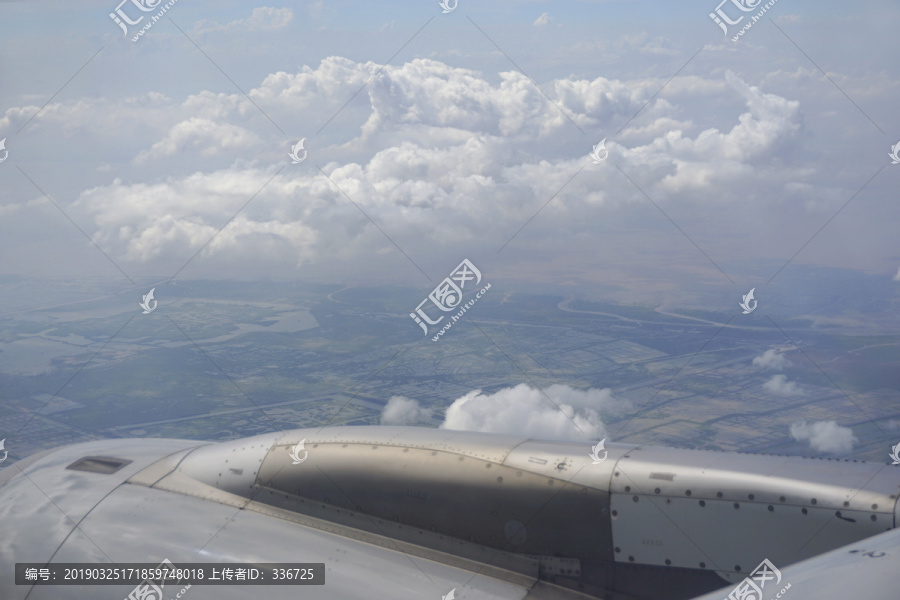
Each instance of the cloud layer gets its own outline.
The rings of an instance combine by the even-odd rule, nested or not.
[[[888,278],[898,271],[892,224],[897,222],[888,167],[868,184],[867,179],[888,157],[883,133],[895,130],[896,69],[887,52],[873,60],[863,45],[811,47],[833,54],[831,80],[778,47],[723,44],[709,19],[671,8],[650,18],[598,18],[601,4],[539,9],[466,7],[495,46],[456,13],[425,22],[423,14],[382,6],[348,12],[317,1],[302,9],[245,5],[222,7],[215,15],[177,5],[180,32],[168,20],[132,45],[106,17],[96,19],[97,34],[110,42],[60,94],[55,82],[66,82],[93,52],[93,33],[74,45],[52,24],[6,41],[23,58],[9,64],[0,125],[12,157],[0,170],[1,239],[19,235],[26,243],[0,253],[0,270],[35,273],[36,256],[66,255],[73,242],[49,231],[41,193],[12,166],[17,163],[122,270],[135,277],[173,273],[202,248],[188,275],[284,278],[336,282],[407,284],[445,270],[462,253],[509,280],[572,285],[593,292],[611,282],[642,302],[691,300],[715,286],[759,285],[786,261],[861,269]],[[871,25],[840,23],[847,39],[869,39]],[[310,156],[301,164],[291,164],[287,150],[304,137]],[[587,154],[605,138],[609,160],[595,166]],[[698,51],[691,22],[706,28],[711,42]],[[74,14],[94,22],[90,9],[73,9]],[[396,56],[400,36],[409,41]]]
[[[34,122],[131,147],[128,163],[117,166],[115,176],[79,192],[72,207],[96,243],[114,258],[133,264],[190,256],[202,247],[205,256],[240,257],[280,269],[323,265],[336,254],[365,266],[369,257],[402,248],[408,255],[441,255],[463,243],[477,252],[495,251],[538,210],[541,217],[515,241],[519,259],[526,260],[539,253],[545,260],[594,253],[597,244],[623,244],[622,239],[588,237],[598,229],[630,223],[638,215],[646,216],[646,192],[664,205],[678,199],[685,217],[700,209],[715,211],[747,181],[773,186],[803,173],[776,159],[802,129],[798,101],[765,92],[729,71],[722,77],[673,80],[674,99],[651,101],[659,83],[653,80],[558,78],[539,88],[517,70],[488,74],[422,57],[395,66],[331,56],[295,72],[272,72],[245,96],[200,90],[178,102],[159,92],[121,102],[95,98],[49,104]],[[290,123],[301,113],[307,123],[328,122],[334,115],[360,124],[345,140],[315,137],[308,129],[294,138],[273,137],[271,123]],[[642,192],[611,165],[594,166],[586,155],[605,133],[585,138],[586,132],[601,131],[640,112],[642,116],[606,142],[613,162],[639,180]],[[690,112],[691,99],[711,100],[727,95],[733,108],[727,128],[703,127]],[[0,129],[18,127],[37,111],[37,106],[11,107],[0,122]],[[310,156],[302,166],[288,165],[287,149],[305,135]],[[678,237],[649,243],[629,236],[638,251],[662,256],[652,244],[671,243]],[[281,23],[287,16],[270,10],[254,14],[250,21]],[[361,91],[358,100],[342,112],[336,101]],[[227,226],[210,245],[204,246],[225,222]],[[565,235],[539,235],[546,227]]]

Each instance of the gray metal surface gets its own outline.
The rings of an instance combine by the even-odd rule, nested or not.
[[[284,439],[284,443],[293,443],[298,434],[308,439],[308,444],[325,443],[344,443],[392,445],[405,447],[447,451],[493,462],[501,462],[511,449],[528,438],[520,436],[498,435],[487,435],[479,433],[439,429],[408,427],[380,426],[376,427],[336,427],[319,430],[300,430],[288,433]]]
[[[0,522],[0,598],[7,600],[124,599],[134,586],[14,586],[10,566],[15,562],[157,562],[166,557],[174,563],[214,561],[299,562],[326,562],[327,586],[304,587],[299,593],[308,598],[362,599],[381,592],[400,599],[438,598],[455,588],[457,599],[509,599],[534,598],[577,598],[581,595],[537,584],[538,563],[520,556],[521,565],[531,565],[532,576],[488,567],[458,556],[420,548],[384,535],[370,534],[249,500],[192,478],[198,473],[224,489],[232,486],[228,468],[253,470],[253,451],[260,448],[258,440],[219,447],[226,470],[207,471],[200,467],[209,463],[208,449],[195,442],[148,440],[117,440],[64,447],[25,467],[24,474],[10,476],[0,492],[4,517]],[[251,597],[296,598],[299,589],[288,586],[245,587],[229,586],[194,586],[185,592],[185,598],[234,599]],[[68,470],[64,467],[86,455],[114,456],[134,461],[114,475]],[[184,463],[193,446],[197,460]],[[272,443],[273,436],[262,436]]]
[[[0,563],[4,568],[0,575],[0,598],[15,598],[9,583],[10,572],[6,567],[16,562],[49,561],[54,559],[58,547],[95,506],[120,485],[123,479],[157,461],[163,456],[189,446],[196,446],[199,442],[176,440],[129,440],[127,444],[105,441],[95,442],[63,447],[45,454],[40,460],[21,466],[28,461],[21,461],[4,469],[5,474],[10,468],[14,473],[0,490]],[[116,455],[121,450],[133,462],[113,475],[68,470],[64,468],[85,455]]]
[[[155,555],[151,562],[166,557],[176,565],[185,562],[242,562],[250,560],[265,562],[325,562],[327,585],[298,588],[287,586],[193,586],[188,597],[192,599],[244,599],[252,597],[282,599],[302,597],[312,599],[361,599],[370,597],[375,591],[401,599],[437,598],[455,587],[459,598],[525,598],[528,586],[477,575],[467,570],[271,517],[264,514],[209,502],[199,498],[125,484],[98,506],[81,526],[82,534],[71,536],[57,554],[57,561],[91,561],[106,562],[107,558],[96,549],[102,548],[119,561],[146,561],[148,549],[160,549],[165,556]],[[124,599],[132,586],[98,587],[36,587],[28,600]],[[19,594],[3,598],[25,598]]]
[[[653,447],[632,449],[617,462],[611,484],[612,531],[617,561],[645,564],[711,569],[731,581],[738,581],[765,556],[784,566],[893,528],[897,494],[900,489],[900,471],[884,465],[847,461],[715,452],[702,452]]]
[[[761,600],[827,600],[896,600],[900,595],[900,571],[896,568],[900,557],[900,530],[892,530],[820,555],[780,570],[781,580],[767,582],[762,589],[763,595]],[[695,600],[728,600],[734,585],[700,596]],[[777,562],[772,562],[778,568]]]
[[[347,427],[283,432],[215,444],[178,440],[111,440],[61,448],[20,466],[21,475],[0,471],[0,599],[123,599],[131,587],[18,588],[11,583],[13,562],[205,562],[326,562],[326,588],[303,588],[303,597],[368,599],[374,593],[400,598],[437,598],[456,588],[456,598],[577,598],[583,593],[610,600],[687,599],[718,587],[729,578],[737,582],[765,556],[783,566],[893,527],[900,472],[884,465],[609,444],[607,456],[598,464],[589,456],[592,444],[530,440],[518,437],[402,427]],[[296,598],[296,588],[193,586],[186,598]],[[85,456],[103,456],[130,461],[113,474],[65,469]],[[298,463],[290,452],[300,441],[306,442]]]

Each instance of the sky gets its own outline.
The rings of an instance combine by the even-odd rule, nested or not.
[[[465,257],[493,281],[591,291],[621,290],[618,299],[684,306],[710,299],[729,307],[751,288],[790,286],[802,267],[839,269],[875,280],[896,292],[900,271],[898,187],[900,168],[889,155],[900,141],[898,37],[900,6],[890,2],[849,3],[778,0],[734,42],[732,37],[763,8],[758,0],[692,1],[459,2],[446,14],[438,2],[169,2],[129,0],[116,2],[0,2],[0,134],[9,156],[0,164],[0,276],[99,277],[136,289],[171,278],[268,279],[431,288]],[[731,20],[743,19],[725,34],[710,16],[717,8]],[[111,16],[117,9],[136,24],[121,29]]]

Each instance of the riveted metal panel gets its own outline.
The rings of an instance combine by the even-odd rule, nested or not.
[[[900,489],[900,470],[892,470],[885,464],[720,452],[684,450],[656,447],[638,447],[628,452],[617,462],[611,485],[612,492],[653,494],[658,487],[662,495],[742,501],[753,500],[759,502],[817,506],[843,510],[848,509],[892,512]]]
[[[785,565],[893,528],[900,471],[891,471],[882,465],[848,461],[824,461],[803,458],[652,448],[636,448],[624,454],[614,467],[611,486],[612,530],[617,562],[711,569],[732,580],[739,580],[765,557]]]
[[[499,463],[503,461],[509,450],[528,439],[524,436],[488,435],[481,433],[417,427],[362,426],[358,427],[339,427],[320,429],[294,430],[280,440],[280,443],[292,445],[306,437],[306,448],[315,448],[316,443],[337,443],[374,444],[451,452]]]
[[[880,529],[869,520],[869,512],[845,511],[842,519],[835,518],[834,511],[826,508],[769,505],[752,502],[736,502],[628,494],[613,494],[611,499],[613,540],[616,548],[616,561],[623,562],[707,569],[735,575],[735,582],[742,578],[765,557],[778,564],[786,565],[858,539],[867,537]]]
[[[592,444],[588,442],[575,443],[528,440],[512,450],[504,461],[504,465],[546,476],[597,489],[608,490],[613,469],[617,460],[637,446],[623,444],[610,444],[599,455],[603,460],[596,462],[591,456]]]
[[[179,466],[179,470],[188,476],[222,490],[247,497],[257,480],[260,465],[278,439],[285,436],[278,434],[266,434],[238,440],[223,442],[198,448],[183,459]]]

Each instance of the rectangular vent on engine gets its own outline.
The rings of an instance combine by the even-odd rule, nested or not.
[[[116,472],[133,461],[132,460],[109,457],[87,456],[89,457],[83,457],[66,467],[66,469],[104,474],[111,474]]]

